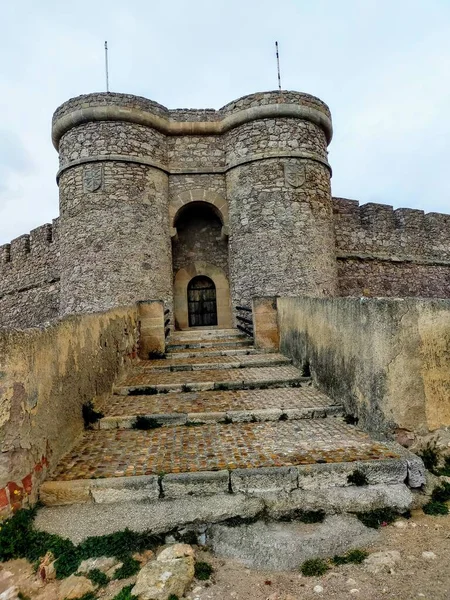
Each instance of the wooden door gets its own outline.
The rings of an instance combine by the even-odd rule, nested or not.
[[[205,276],[197,276],[190,281],[188,287],[188,301],[189,327],[200,326],[213,326],[217,325],[217,314],[216,291],[214,282],[209,278]]]

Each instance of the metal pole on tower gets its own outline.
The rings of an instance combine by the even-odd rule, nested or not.
[[[281,93],[282,88],[281,87],[281,80],[280,67],[279,52],[278,41],[275,42],[276,52],[277,63],[278,77],[278,84],[279,92]]]
[[[107,42],[106,40],[104,44],[105,54],[105,63],[106,83],[106,91],[109,92],[109,78],[108,59],[108,47]]]

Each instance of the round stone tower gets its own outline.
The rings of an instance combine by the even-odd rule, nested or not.
[[[70,100],[57,109],[53,118],[53,142],[59,152],[60,164],[58,175],[60,194],[60,216],[61,314],[102,310],[115,306],[128,304],[141,299],[156,299],[170,301],[172,296],[172,271],[168,211],[168,184],[166,136],[158,130],[159,120],[167,119],[167,110],[159,105],[143,98],[121,94],[104,93],[81,96]]]
[[[237,124],[226,134],[227,186],[230,220],[229,259],[233,299],[238,303],[248,303],[252,296],[279,295],[303,295],[322,296],[335,294],[337,279],[330,179],[331,170],[327,160],[327,147],[332,135],[331,117],[328,107],[316,97],[296,92],[269,92],[246,96],[223,107],[221,111],[226,119],[235,120]]]
[[[69,100],[56,111],[53,120],[53,142],[59,152],[61,313],[87,312],[149,299],[162,300],[174,308],[174,322],[180,328],[203,322],[196,296],[208,294],[215,299],[209,318],[221,328],[232,325],[232,306],[249,303],[254,296],[293,295],[334,295],[337,278],[327,146],[332,136],[331,119],[328,107],[316,97],[296,92],[268,92],[246,96],[217,110],[170,110],[145,98],[115,93],[90,94]]]

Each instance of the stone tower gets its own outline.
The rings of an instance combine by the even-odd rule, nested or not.
[[[296,92],[267,92],[244,97],[218,110],[170,110],[149,100],[129,95],[110,93],[90,94],[69,100],[56,111],[53,120],[53,145],[59,150],[61,314],[98,310],[146,299],[161,299],[173,310],[176,327],[185,328],[199,321],[192,320],[190,299],[210,283],[216,297],[216,322],[219,327],[232,326],[234,305],[248,304],[255,295],[334,295],[337,283],[329,168],[326,149],[332,134],[329,107],[313,96]]]

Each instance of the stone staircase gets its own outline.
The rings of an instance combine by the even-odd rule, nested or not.
[[[401,511],[410,507],[413,498],[411,488],[418,488],[425,482],[422,461],[396,444],[378,441],[344,421],[342,407],[323,394],[284,355],[256,350],[251,340],[236,330],[197,329],[172,333],[165,358],[138,362],[114,387],[113,394],[101,409],[104,415],[93,430],[88,430],[41,487],[40,496],[43,506],[35,522],[38,528],[68,536],[76,542],[88,535],[98,535],[126,528],[162,532],[237,518],[287,518],[300,510],[321,510],[327,513],[356,512],[389,506]],[[367,486],[357,487],[352,483],[355,470],[364,474]]]

